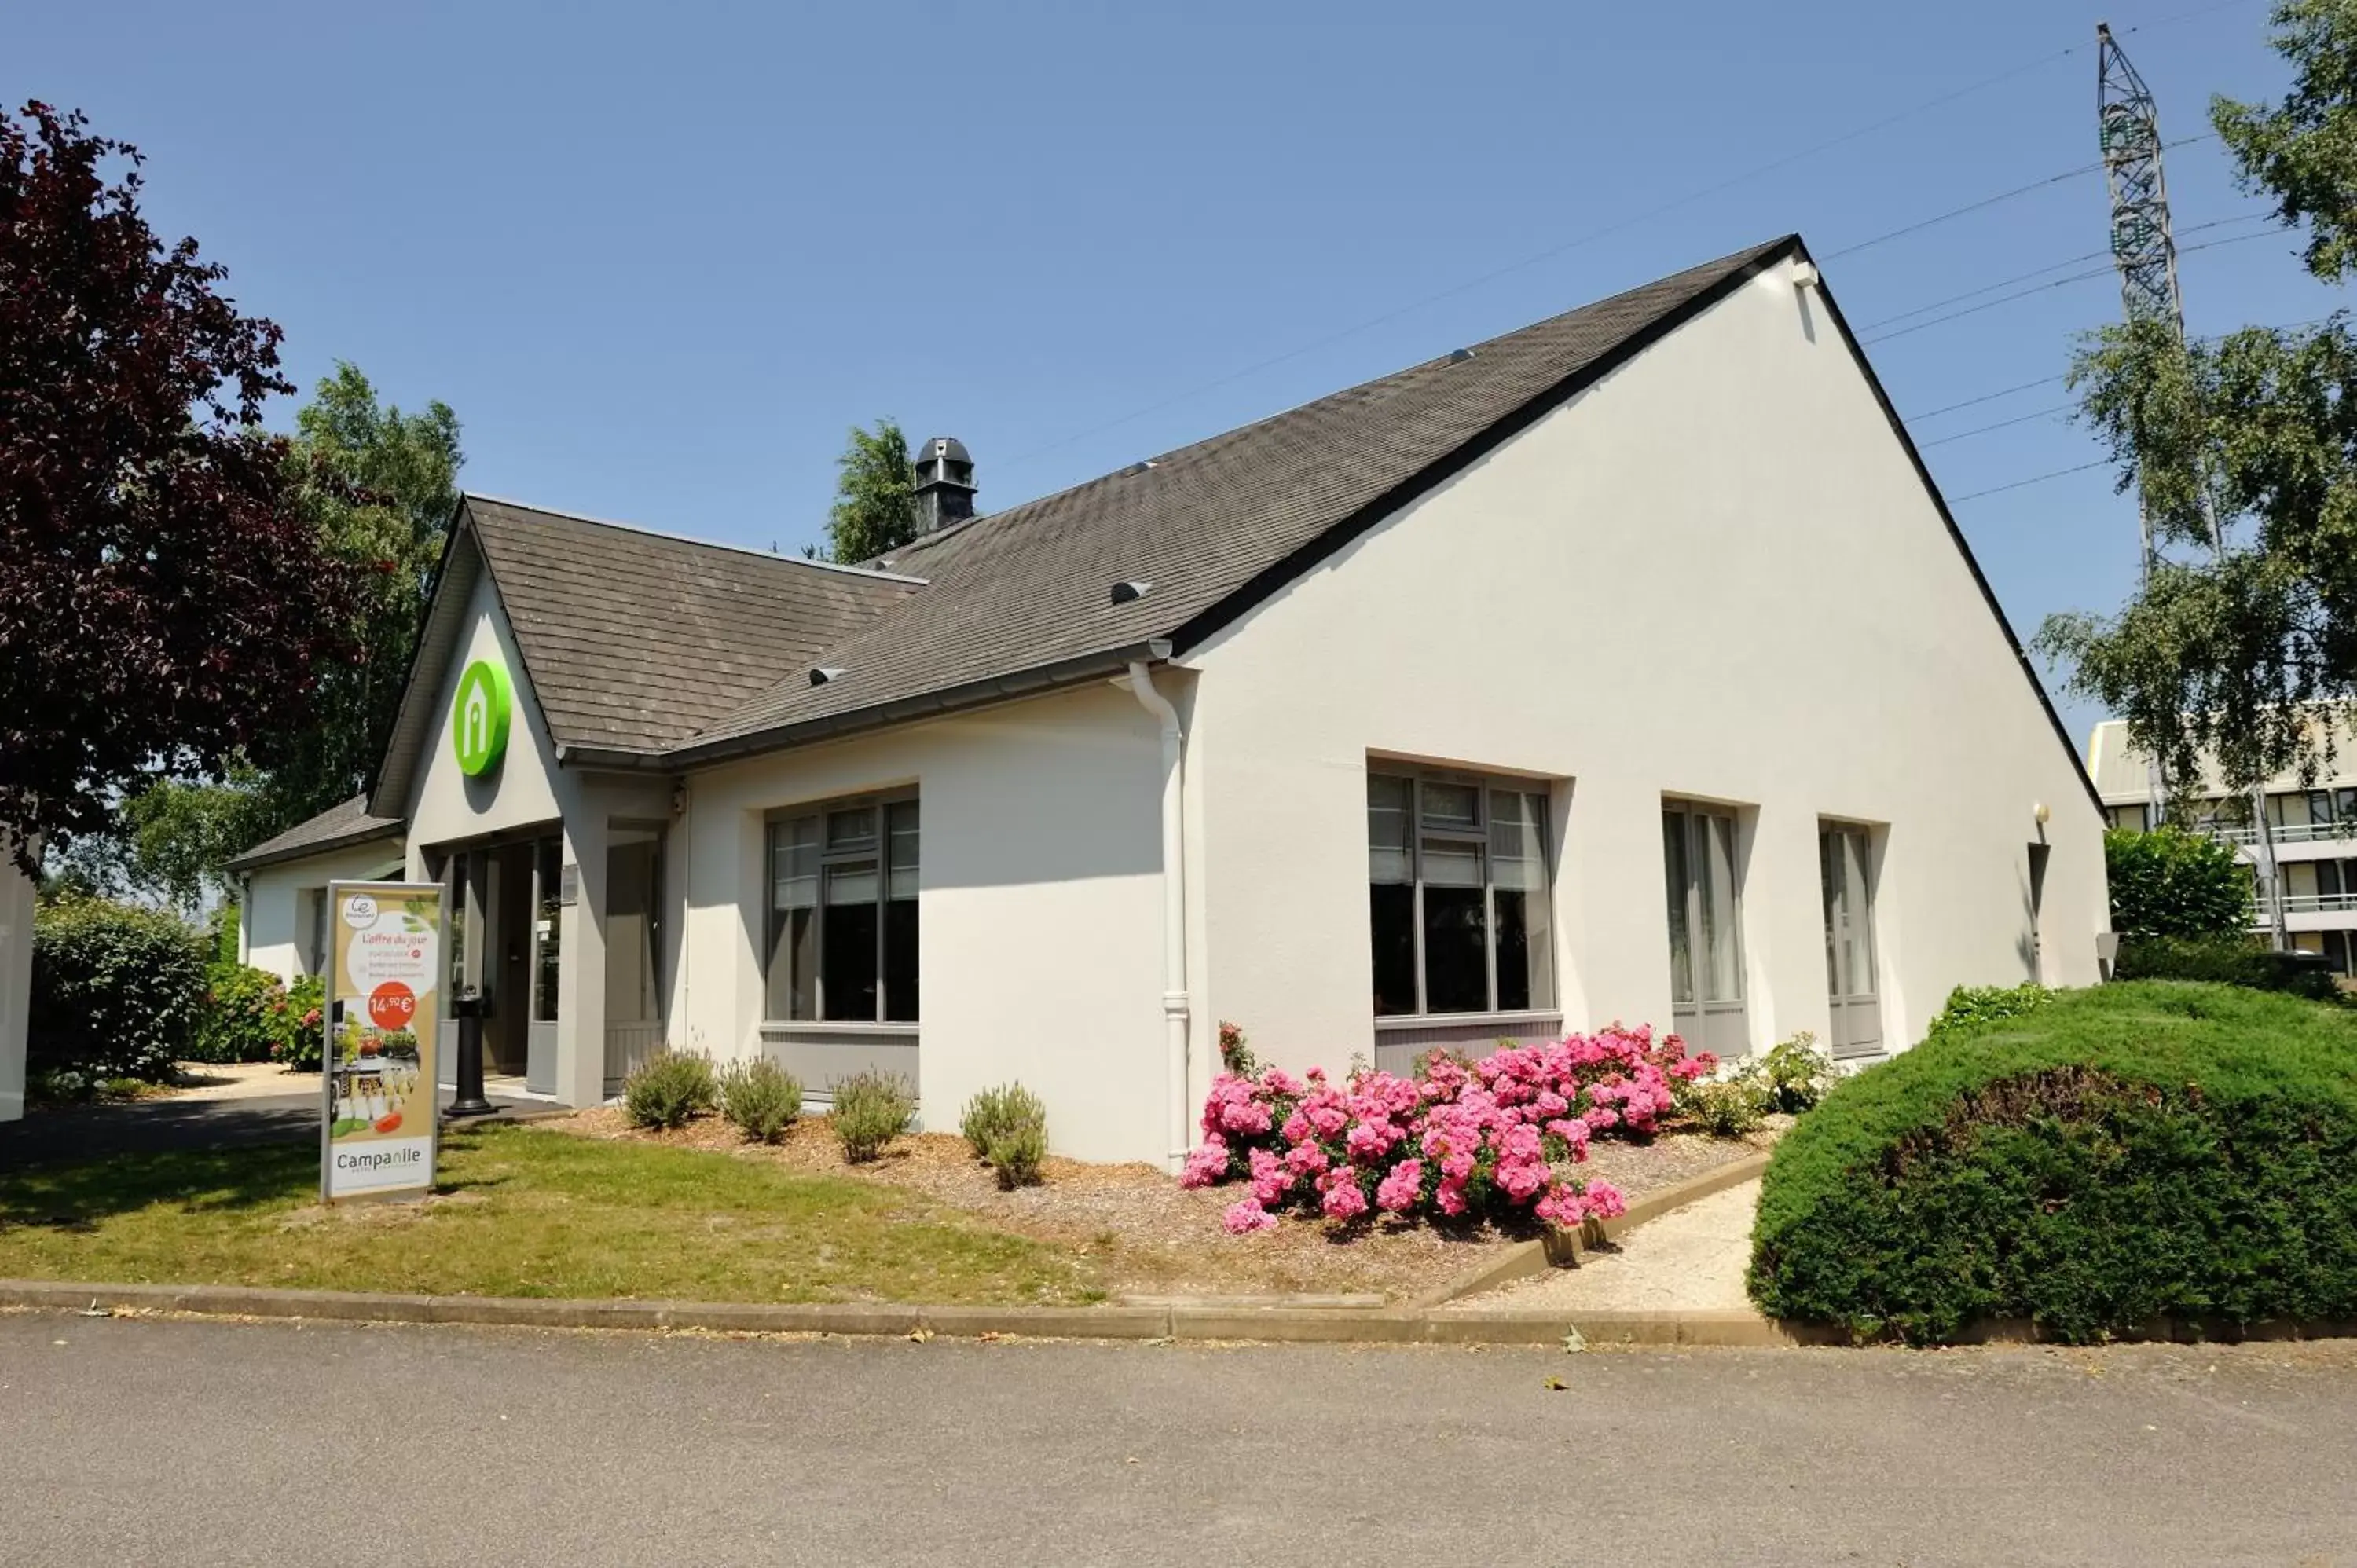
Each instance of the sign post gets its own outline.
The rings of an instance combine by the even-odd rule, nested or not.
[[[433,1102],[443,939],[443,887],[434,884],[332,882],[327,891],[331,950],[324,1018],[321,1196],[325,1202],[366,1196],[423,1194],[434,1184],[438,1129]]]

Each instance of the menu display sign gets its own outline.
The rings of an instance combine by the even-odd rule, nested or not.
[[[443,932],[443,887],[434,884],[334,882],[328,887],[332,952],[323,1027],[322,1199],[425,1192],[434,1182],[438,1125],[433,1102]]]

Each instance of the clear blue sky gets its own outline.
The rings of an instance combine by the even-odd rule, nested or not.
[[[694,535],[794,551],[819,533],[845,426],[883,415],[968,443],[991,510],[1791,229],[1804,233],[1855,326],[2104,249],[2101,178],[2088,175],[1844,258],[1845,246],[2094,159],[2093,25],[2108,15],[2160,100],[2165,134],[2201,135],[2210,92],[2275,96],[2284,73],[2263,42],[2263,3],[1989,0],[1969,7],[1850,0],[1793,5],[1319,3],[905,5],[140,4],[22,9],[11,17],[0,92],[77,106],[147,153],[151,218],[231,266],[235,297],[285,327],[290,372],[306,386],[343,357],[404,404],[441,397],[464,422],[468,488]],[[2134,575],[2135,514],[2102,469],[1958,505],[1959,520],[2023,635],[2054,608],[2115,607]],[[2072,333],[2117,314],[2116,287],[2096,277],[1869,348],[1906,415],[2061,373]],[[2305,276],[2282,236],[2186,255],[2191,329],[2314,318],[2341,301]],[[2094,458],[2087,435],[2050,418],[1928,447],[1927,460],[1952,498]],[[2253,210],[2209,140],[2169,155],[2179,230]],[[1640,221],[1629,221],[1859,127],[2043,58],[1999,84]],[[1913,425],[1924,443],[2061,403],[2059,382]],[[2065,701],[2075,740],[2096,714]]]

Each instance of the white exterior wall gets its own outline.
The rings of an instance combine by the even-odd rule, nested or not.
[[[240,961],[274,973],[289,985],[306,972],[302,961],[305,932],[302,893],[324,888],[330,881],[370,878],[392,871],[397,875],[404,854],[399,838],[389,839],[262,867],[245,875],[240,899]]]
[[[1243,1023],[1262,1058],[1297,1068],[1372,1055],[1365,783],[1370,751],[1555,779],[1556,984],[1567,1026],[1671,1021],[1669,952],[1660,813],[1664,795],[1739,803],[1747,985],[1753,1047],[1830,1025],[1816,833],[1821,815],[1878,823],[1876,915],[1885,1047],[1913,1042],[1955,983],[2017,983],[2030,973],[2028,855],[2037,804],[2050,807],[2042,979],[2074,985],[2097,978],[2093,935],[2107,925],[2099,820],[2083,784],[1855,360],[1823,309],[1779,271],[1755,282],[1340,553],[1197,652],[1189,769],[1199,1092],[1216,1019]]]
[[[475,586],[442,687],[435,695],[435,719],[417,765],[417,782],[408,807],[408,876],[430,880],[425,855],[429,848],[564,821],[565,864],[579,865],[579,899],[562,909],[556,1094],[567,1104],[592,1105],[604,1100],[604,971],[600,923],[605,861],[605,801],[590,802],[590,789],[579,774],[559,769],[553,743],[529,680],[487,570]],[[458,767],[449,734],[456,688],[467,667],[478,659],[496,660],[508,674],[512,698],[510,735],[500,766],[487,776],[469,779]]]
[[[12,858],[0,862],[0,1121],[16,1120],[23,1114],[36,884],[17,869]],[[5,854],[5,844],[0,844],[0,854]]]
[[[919,1092],[926,1128],[952,1130],[966,1098],[985,1087],[1017,1079],[1044,1097],[1055,1151],[1088,1159],[1157,1159],[1167,1142],[1163,1054],[1158,727],[1127,690],[1100,685],[736,764],[694,776],[671,842],[681,848],[672,883],[685,898],[683,950],[672,972],[671,1041],[725,1058],[759,1053],[765,992],[760,946],[766,931],[765,820],[779,808],[914,784],[920,799]]]

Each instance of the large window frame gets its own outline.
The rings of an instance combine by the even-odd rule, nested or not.
[[[1367,829],[1373,972],[1372,1004],[1378,1021],[1552,1015],[1557,1010],[1552,786],[1544,779],[1374,761],[1367,768]],[[1435,1005],[1431,945],[1435,888],[1462,896],[1479,886],[1483,990],[1478,1005]],[[1397,967],[1401,954],[1387,955],[1381,905],[1386,888],[1407,888],[1414,1006],[1403,1007],[1385,995],[1385,970]],[[1519,985],[1501,974],[1501,893],[1519,895],[1520,950],[1525,961]],[[1529,870],[1501,876],[1504,863],[1534,870],[1536,887],[1528,885]],[[1386,843],[1383,813],[1404,813]],[[1463,879],[1469,860],[1475,868],[1475,882]],[[1515,802],[1501,817],[1501,797]]]
[[[918,790],[912,787],[809,802],[769,812],[763,825],[763,1026],[820,1027],[868,1025],[914,1029],[919,1022],[918,945],[921,827]],[[854,926],[851,912],[872,907],[871,951],[863,972],[874,1000],[863,1008],[854,999],[863,987],[845,983],[857,966],[855,953],[840,945]],[[865,836],[839,831],[843,820],[866,812],[874,831]],[[862,877],[873,878],[871,897],[835,899],[836,888],[856,889]],[[846,912],[841,928],[829,916],[836,908]],[[808,902],[798,900],[807,881]],[[780,965],[791,966],[780,983]]]
[[[1738,807],[1665,796],[1662,809],[1671,973],[1673,1026],[1690,1047],[1729,1058],[1746,1057],[1750,1050],[1746,942],[1744,933],[1743,827]]]

